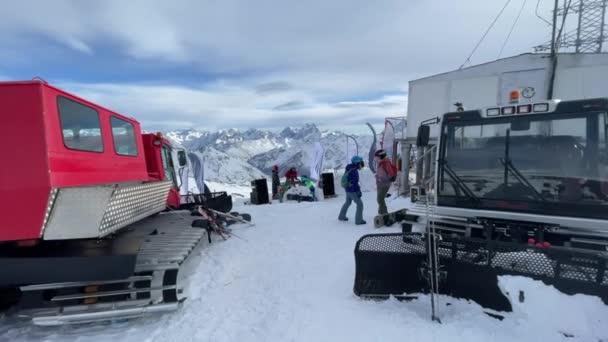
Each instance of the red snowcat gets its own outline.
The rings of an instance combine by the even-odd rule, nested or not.
[[[191,228],[191,212],[183,210],[157,215],[168,208],[181,209],[192,207],[191,196],[180,196],[179,177],[187,163],[184,150],[175,151],[168,140],[160,134],[143,134],[137,121],[56,88],[43,81],[22,81],[18,82],[0,82],[0,112],[3,134],[14,148],[5,150],[5,164],[0,170],[0,290],[0,308],[16,311],[18,315],[31,318],[35,324],[54,325],[134,317],[149,313],[176,309],[184,297],[183,290],[187,273],[184,269],[199,246],[209,238],[204,229]],[[231,199],[224,196],[223,212],[230,211]]]

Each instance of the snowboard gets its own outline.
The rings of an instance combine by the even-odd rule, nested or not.
[[[374,217],[374,224],[375,228],[389,227],[398,222],[404,220],[407,213],[407,209],[402,209],[386,214],[382,215],[378,215]]]
[[[229,213],[233,216],[234,216],[246,221],[251,222],[251,218],[252,219],[250,214],[244,213],[234,212]]]

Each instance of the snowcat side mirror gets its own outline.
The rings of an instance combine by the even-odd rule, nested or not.
[[[423,147],[428,146],[430,137],[430,126],[426,125],[420,125],[418,129],[417,139],[416,144],[419,147]]]
[[[179,167],[183,167],[187,166],[187,160],[185,151],[181,150],[177,152]]]

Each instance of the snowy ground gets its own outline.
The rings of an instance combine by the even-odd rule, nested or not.
[[[429,297],[406,303],[391,300],[378,302],[361,300],[352,293],[355,267],[353,252],[356,240],[363,234],[376,232],[371,223],[375,209],[374,192],[365,192],[364,197],[367,227],[356,226],[352,223],[354,207],[349,211],[351,222],[338,222],[337,217],[344,196],[316,203],[288,203],[257,206],[238,205],[236,210],[252,213],[256,227],[235,227],[235,233],[242,237],[215,244],[204,250],[190,289],[190,297],[177,312],[125,322],[74,327],[42,328],[6,319],[0,320],[0,341],[249,341],[537,341],[608,341],[608,308],[597,298],[579,295],[567,296],[537,282],[517,277],[504,277],[501,285],[511,293],[517,294],[520,288],[526,288],[526,300],[523,304],[514,300],[514,310],[502,321],[487,317],[478,305],[443,297],[440,301],[441,324],[430,322]],[[389,201],[389,207],[397,208],[405,204],[400,200]],[[561,333],[574,334],[570,338]]]

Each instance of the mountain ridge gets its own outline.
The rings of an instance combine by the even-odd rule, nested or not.
[[[308,175],[310,169],[312,149],[315,142],[319,141],[325,150],[323,170],[331,170],[344,168],[347,163],[347,136],[344,132],[329,130],[321,131],[315,124],[310,123],[297,127],[287,127],[277,132],[253,128],[242,130],[232,128],[213,132],[190,129],[184,129],[167,132],[165,136],[171,141],[180,145],[191,151],[198,151],[204,156],[205,180],[229,184],[248,185],[251,180],[263,177],[269,178],[274,165],[278,165],[282,176],[289,167],[296,167],[300,175]],[[371,134],[355,136],[359,145],[359,154],[365,158],[370,148],[373,138]],[[348,150],[355,150],[351,140]]]

